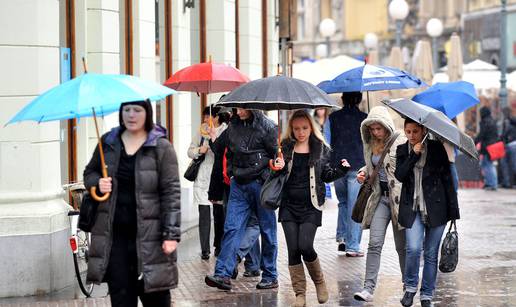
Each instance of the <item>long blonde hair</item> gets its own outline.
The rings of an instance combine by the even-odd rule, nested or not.
[[[378,121],[374,121],[367,124],[367,129],[369,130],[370,128],[371,125],[376,124],[380,125],[384,130],[385,131],[385,135],[383,139],[382,140],[378,140],[377,138],[373,136],[371,132],[369,131],[370,136],[370,144],[373,154],[377,155],[382,153],[387,142],[391,135],[391,133],[384,125],[384,124]]]
[[[287,127],[282,140],[291,140],[296,141],[293,130],[292,125],[295,119],[303,118],[307,120],[310,124],[311,130],[311,134],[318,140],[322,142],[325,146],[330,147],[328,143],[327,143],[319,129],[317,127],[313,117],[309,113],[304,110],[298,110],[293,113],[289,119]]]

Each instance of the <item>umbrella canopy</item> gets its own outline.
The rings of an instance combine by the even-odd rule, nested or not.
[[[129,75],[117,75],[86,73],[80,76],[55,87],[42,94],[32,101],[14,116],[8,123],[9,124],[21,121],[31,120],[33,121],[42,122],[92,116],[94,108],[97,115],[105,115],[119,110],[120,105],[125,102],[147,100],[160,100],[171,94],[175,93],[175,91],[154,82],[141,79],[137,77]]]
[[[230,91],[242,84],[249,82],[249,78],[237,69],[229,65],[208,62],[191,65],[178,71],[169,78],[164,84],[166,86],[178,91],[185,91],[201,93],[208,93],[225,92]]]
[[[402,54],[400,47],[396,46],[392,48],[391,51],[389,58],[389,66],[395,68],[399,69],[401,70],[405,68]]]
[[[453,33],[450,39],[451,45],[450,51],[448,59],[447,72],[450,81],[456,81],[462,79],[463,73],[463,59],[461,45],[460,37],[455,33]]]
[[[426,41],[421,40],[417,42],[412,61],[412,73],[416,75],[422,79],[425,83],[431,84],[433,76],[433,70],[432,53],[430,43]]]
[[[447,117],[442,112],[421,104],[412,101],[408,99],[383,100],[382,102],[387,106],[391,108],[403,116],[413,120],[424,126],[438,136],[457,147],[461,151],[473,158],[478,159],[478,153],[472,139],[468,136],[459,130],[457,126]]]
[[[325,80],[333,79],[335,77],[339,75],[343,72],[356,67],[363,66],[364,62],[345,55],[340,55],[336,57],[322,59],[314,62],[304,61],[300,63],[293,63],[292,77],[309,82],[316,85]]]
[[[474,85],[465,81],[456,81],[458,82],[442,83],[437,83],[426,90],[413,97],[412,100],[421,104],[431,107],[444,113],[450,120],[467,109],[479,103],[480,101],[476,93]]]
[[[293,78],[282,76],[273,76],[252,81],[237,88],[222,98],[217,104],[218,106],[237,107],[248,109],[273,110],[288,110],[308,108],[331,107],[337,107],[336,103],[325,93],[315,86],[308,82]]]
[[[427,85],[422,80],[404,71],[395,68],[383,66],[378,66],[368,64],[352,69],[343,73],[332,80],[328,83],[321,83],[319,87],[327,93],[350,92],[357,92],[372,91],[417,88]]]

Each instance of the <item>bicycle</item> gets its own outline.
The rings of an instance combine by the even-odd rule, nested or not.
[[[79,214],[80,205],[82,201],[83,194],[86,190],[84,186],[81,182],[76,183],[64,184],[62,188],[72,194],[72,200],[71,209],[68,214],[70,225],[70,234],[69,241],[73,257],[76,278],[78,282],[81,291],[86,297],[90,297],[94,287],[94,283],[91,283],[86,280],[87,267],[89,254],[89,248],[91,241],[90,233],[85,232],[78,228]]]

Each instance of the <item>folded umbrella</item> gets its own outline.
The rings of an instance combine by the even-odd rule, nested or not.
[[[446,115],[439,111],[424,105],[412,101],[408,99],[400,98],[402,99],[384,100],[381,102],[399,113],[402,117],[407,117],[415,121],[424,126],[432,132],[446,141],[456,146],[460,150],[469,156],[475,159],[478,159],[478,153],[472,139],[467,135],[459,130],[459,129]]]
[[[465,81],[456,81],[458,82],[441,83],[437,83],[426,90],[414,96],[412,100],[419,103],[441,111],[449,118],[454,118],[459,114],[480,102],[473,84]]]

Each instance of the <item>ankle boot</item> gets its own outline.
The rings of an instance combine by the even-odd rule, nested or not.
[[[320,263],[318,258],[312,262],[304,262],[308,270],[309,274],[315,285],[318,301],[320,304],[324,303],[328,301],[328,293],[326,285]]]
[[[289,266],[289,270],[293,289],[295,293],[296,297],[295,302],[293,306],[298,307],[304,307],[306,304],[306,281],[304,268],[302,263],[297,265]]]

